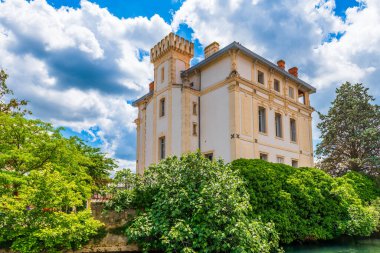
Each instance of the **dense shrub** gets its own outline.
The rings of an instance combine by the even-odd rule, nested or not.
[[[370,202],[374,200],[379,197],[380,197],[380,188],[375,179],[362,173],[355,172],[351,171],[351,172],[346,173],[342,178],[347,180],[348,183],[352,185],[359,197],[359,198],[365,202]]]
[[[119,191],[108,205],[118,211],[129,207],[136,207],[140,205],[144,207],[131,223],[126,232],[128,239],[139,244],[143,250],[147,251],[153,249],[173,252],[270,252],[278,248],[278,237],[271,223],[264,223],[257,219],[250,219],[247,215],[252,211],[249,202],[249,198],[242,179],[228,165],[224,165],[222,161],[211,161],[203,157],[201,153],[187,154],[180,158],[173,157],[162,160],[159,164],[150,166],[145,172],[144,177],[140,179],[132,174],[124,171],[118,179],[116,185],[123,185],[122,180],[126,182],[126,189]],[[141,196],[144,196],[145,202],[141,202]]]
[[[252,207],[251,218],[260,218],[265,222],[274,222],[276,229],[279,233],[281,242],[288,243],[297,240],[307,240],[330,239],[344,234],[366,236],[374,231],[378,223],[378,211],[371,207],[365,206],[359,195],[366,199],[373,196],[374,189],[356,193],[355,189],[362,189],[361,185],[350,179],[353,175],[342,178],[334,179],[323,171],[312,168],[294,168],[288,165],[271,163],[259,160],[240,159],[232,162],[232,167],[240,172],[246,183],[246,187],[249,194]],[[362,178],[360,179],[368,186],[369,182]]]

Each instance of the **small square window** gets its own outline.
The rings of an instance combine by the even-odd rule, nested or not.
[[[276,79],[274,79],[274,89],[275,91],[280,92],[280,81]]]
[[[260,153],[260,159],[263,160],[268,161],[268,155],[264,153]]]
[[[298,161],[296,160],[292,160],[292,167],[298,168]]]
[[[277,156],[277,163],[284,163],[284,158],[280,156]]]
[[[213,153],[208,153],[204,154],[205,157],[210,160],[213,160]]]
[[[260,71],[257,72],[257,79],[258,77],[257,81],[261,84],[264,84],[264,73]]]

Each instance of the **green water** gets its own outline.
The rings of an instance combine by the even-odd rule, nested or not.
[[[372,239],[368,240],[361,240],[356,243],[343,243],[323,245],[316,245],[298,246],[294,246],[285,248],[285,253],[380,253],[380,239]]]

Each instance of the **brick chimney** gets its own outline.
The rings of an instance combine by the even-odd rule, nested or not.
[[[285,61],[281,59],[278,61],[277,62],[278,67],[279,67],[284,70],[285,70]]]
[[[149,92],[153,92],[154,90],[154,82],[152,81],[149,85]]]
[[[293,67],[289,69],[288,72],[292,75],[296,77],[298,77],[298,68],[297,67]]]
[[[212,43],[204,48],[204,54],[205,58],[207,58],[218,51],[219,49],[219,43],[215,42]]]

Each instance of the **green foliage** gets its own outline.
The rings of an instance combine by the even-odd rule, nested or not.
[[[319,113],[321,121],[317,126],[321,132],[321,141],[317,146],[316,153],[321,160],[320,167],[334,175],[341,175],[351,170],[358,171],[371,175],[380,176],[380,107],[372,103],[375,99],[368,94],[368,89],[361,84],[352,84],[347,82],[336,89],[336,97],[331,107],[326,115]]]
[[[19,100],[15,98],[11,98],[9,97],[13,95],[13,91],[6,86],[6,81],[8,77],[7,73],[2,69],[0,69],[0,113],[17,114],[24,114],[29,113],[30,115],[30,111],[22,108],[27,105],[27,101],[25,100]],[[8,101],[4,101],[7,99],[8,97]]]
[[[355,182],[348,178],[354,175],[349,175],[345,178],[333,178],[321,170],[310,168],[295,168],[282,164],[275,164],[259,160],[240,159],[232,162],[232,167],[238,171],[245,180],[247,190],[250,196],[250,201],[253,208],[251,214],[251,218],[261,218],[263,222],[273,222],[282,242],[287,243],[298,240],[302,241],[307,240],[331,239],[344,234],[362,236],[366,236],[375,231],[378,221],[378,212],[375,208],[364,205],[356,192],[355,187],[361,187],[359,183],[355,186]],[[372,190],[368,189],[369,193],[373,191],[376,186],[372,185]],[[362,194],[366,198],[368,194]]]
[[[144,251],[155,249],[170,252],[269,252],[278,249],[278,238],[272,223],[264,223],[257,219],[249,219],[248,215],[251,211],[250,201],[242,180],[236,172],[232,171],[229,165],[224,165],[222,161],[211,161],[205,158],[199,153],[187,154],[180,158],[172,157],[162,160],[159,164],[150,166],[145,172],[143,177],[134,176],[129,172],[125,171],[117,175],[117,185],[121,186],[123,181],[127,183],[125,189],[119,189],[120,193],[114,197],[110,206],[117,210],[132,207],[143,207],[126,230],[129,241],[138,243]],[[145,201],[140,200],[142,195]]]
[[[20,114],[0,113],[0,245],[9,245],[15,252],[56,252],[63,249],[77,248],[81,246],[97,233],[102,224],[92,218],[90,212],[85,209],[87,201],[93,192],[106,183],[110,171],[115,165],[112,159],[106,158],[99,150],[87,146],[75,138],[66,139],[60,133],[60,129],[55,129],[51,125],[38,120],[30,120],[25,118]]]
[[[344,229],[346,234],[352,236],[358,235],[361,236],[370,236],[376,229],[379,224],[379,213],[373,206],[352,205],[348,208],[349,218]]]
[[[108,181],[109,172],[116,166],[112,159],[106,158],[104,154],[100,153],[98,149],[87,146],[78,139],[74,138],[67,139],[62,136],[59,128],[55,129],[52,125],[38,120],[30,120],[25,118],[21,115],[0,114],[0,168],[9,169],[23,175],[33,170],[38,170],[50,163],[53,169],[72,177],[74,181],[86,176],[89,184],[92,179],[97,185],[101,185]]]
[[[372,178],[364,174],[356,172],[349,172],[342,177],[342,178],[346,179],[348,183],[352,185],[359,197],[359,198],[365,202],[370,202],[375,199],[379,197],[380,197],[380,188],[374,178]]]

